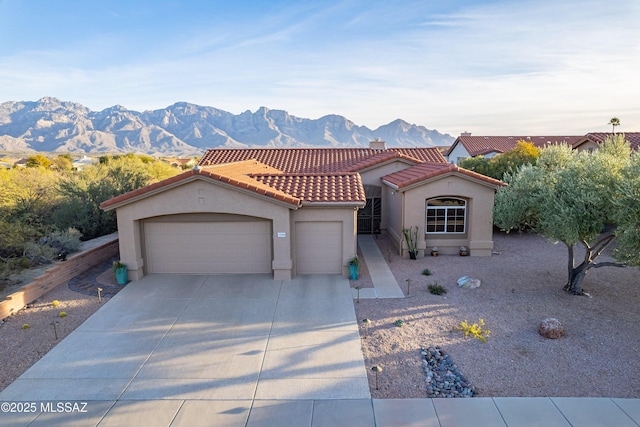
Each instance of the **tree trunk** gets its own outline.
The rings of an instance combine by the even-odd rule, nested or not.
[[[582,283],[586,275],[588,269],[588,265],[582,264],[579,266],[570,270],[567,284],[563,288],[565,291],[575,295],[583,295]]]
[[[589,269],[594,268],[598,268],[606,266],[623,267],[625,265],[614,262],[608,262],[594,263],[595,259],[608,247],[610,243],[614,240],[615,236],[611,234],[606,234],[591,245],[586,240],[581,242],[585,249],[585,255],[582,263],[576,267],[574,260],[574,249],[573,245],[566,244],[568,249],[568,280],[563,289],[565,291],[575,295],[585,295],[586,293],[582,288],[582,283]]]

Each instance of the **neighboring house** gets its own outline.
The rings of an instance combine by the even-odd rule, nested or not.
[[[78,171],[81,171],[88,166],[90,166],[97,162],[99,160],[86,156],[86,155],[82,157],[83,158],[73,160],[72,164],[74,169]]]
[[[120,243],[120,258],[128,267],[130,277],[136,280],[149,273],[178,273],[201,274],[228,273],[270,273],[276,279],[285,279],[304,274],[348,274],[348,261],[357,254],[357,233],[375,234],[386,231],[404,257],[407,249],[402,237],[402,228],[418,226],[418,253],[424,256],[425,249],[437,245],[442,253],[456,253],[461,245],[469,246],[471,256],[490,256],[492,248],[492,213],[495,191],[502,182],[448,164],[437,148],[400,148],[386,149],[383,141],[373,141],[370,148],[277,149],[208,149],[194,169],[104,202],[101,207],[106,210],[116,210]]]
[[[603,132],[601,133],[589,133],[583,137],[580,137],[573,145],[574,149],[579,151],[588,150],[592,150],[596,148],[601,144],[604,143],[607,137],[612,137],[612,133]],[[640,147],[640,132],[635,132],[623,133],[621,132],[630,143],[632,150],[637,151]]]
[[[541,148],[548,145],[564,143],[572,146],[583,137],[581,136],[473,136],[468,133],[464,133],[457,138],[451,146],[444,154],[450,163],[459,165],[464,159],[481,155],[486,158],[491,158],[508,151],[512,150],[520,140],[532,143],[535,146]]]
[[[162,158],[161,160],[166,163],[174,167],[185,169],[186,168],[195,166],[197,164],[197,160],[193,158]]]

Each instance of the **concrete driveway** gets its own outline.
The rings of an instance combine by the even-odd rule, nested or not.
[[[189,276],[185,275],[152,275],[129,284],[103,307],[0,394],[0,401],[69,401],[188,400],[369,399],[370,395],[349,284],[346,279],[338,276],[308,276],[289,281],[274,281],[268,276],[252,275]]]

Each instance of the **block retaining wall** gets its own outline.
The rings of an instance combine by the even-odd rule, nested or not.
[[[46,270],[42,275],[37,277],[30,283],[21,287],[20,290],[9,295],[0,303],[0,319],[4,319],[20,310],[43,295],[52,290],[95,265],[111,257],[116,256],[119,252],[119,241],[118,238],[95,247],[69,256],[66,261],[59,261],[52,267]]]

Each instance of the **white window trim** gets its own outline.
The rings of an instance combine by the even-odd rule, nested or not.
[[[431,234],[429,235],[440,234],[452,234],[461,235],[466,233],[467,217],[467,200],[455,197],[440,197],[436,198],[428,199],[425,204],[426,205],[425,214],[425,234]],[[430,210],[437,210],[440,209],[445,209],[444,224],[444,231],[428,231],[428,214]],[[449,218],[448,210],[461,209],[464,211],[463,220],[463,231],[457,231],[447,232],[447,222]],[[429,206],[429,201],[438,200],[442,199],[448,199],[459,200],[464,202],[464,206]]]

